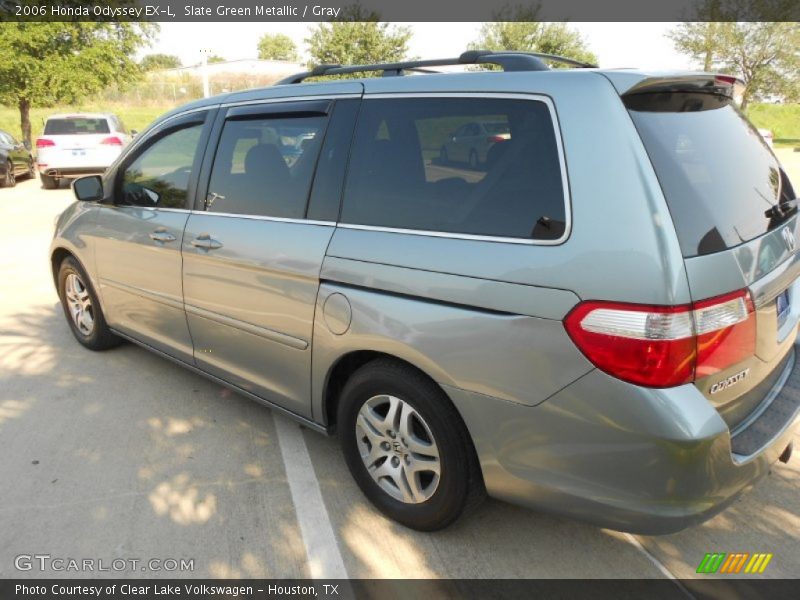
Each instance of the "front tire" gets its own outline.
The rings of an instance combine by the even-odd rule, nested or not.
[[[67,257],[61,263],[58,274],[58,290],[64,312],[71,330],[77,341],[87,348],[96,351],[105,350],[119,345],[122,341],[118,336],[114,335],[108,327],[96,294],[90,284],[89,279],[80,265],[73,257]]]
[[[438,386],[413,367],[390,359],[377,359],[360,368],[349,379],[342,392],[338,409],[338,419],[340,443],[349,469],[365,496],[384,514],[410,528],[423,531],[438,530],[451,524],[465,512],[477,506],[485,495],[479,465],[467,431],[458,413]]]
[[[51,189],[56,189],[59,187],[60,181],[54,177],[47,175],[42,173],[40,176],[44,189],[53,190]]]
[[[6,169],[6,176],[4,182],[4,187],[11,188],[15,187],[16,183],[16,177],[13,163],[10,161],[8,161]]]

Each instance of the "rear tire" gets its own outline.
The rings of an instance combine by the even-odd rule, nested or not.
[[[16,177],[13,163],[10,161],[8,161],[7,166],[6,176],[4,182],[4,187],[11,188],[15,187],[16,183]]]
[[[44,188],[50,190],[59,188],[60,181],[54,177],[44,174],[40,174],[41,181]]]
[[[459,414],[442,391],[434,382],[412,367],[398,361],[383,358],[374,360],[357,370],[346,383],[341,395],[338,410],[338,425],[341,448],[351,473],[364,494],[385,515],[410,528],[422,531],[432,531],[446,527],[479,504],[486,495],[477,458],[468,433]]]
[[[58,273],[58,292],[67,321],[73,334],[77,341],[90,350],[99,351],[115,347],[121,343],[122,339],[112,333],[107,325],[99,302],[88,277],[81,266],[73,257],[69,256],[61,262]]]

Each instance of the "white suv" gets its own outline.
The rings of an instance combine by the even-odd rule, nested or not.
[[[36,140],[37,154],[37,163],[43,186],[47,189],[58,188],[61,178],[74,178],[90,174],[101,174],[115,160],[122,150],[131,140],[131,135],[118,117],[112,114],[61,114],[49,117],[46,122],[43,135]]]

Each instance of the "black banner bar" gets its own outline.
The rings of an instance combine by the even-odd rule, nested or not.
[[[178,600],[216,600],[231,598],[246,600],[267,600],[290,598],[330,600],[378,600],[489,599],[640,600],[721,600],[788,600],[797,598],[798,580],[745,579],[732,576],[693,580],[647,579],[635,580],[561,580],[557,579],[537,580],[309,580],[212,580],[96,579],[0,580],[0,597],[4,600],[120,600],[143,599]]]
[[[90,2],[79,0],[0,0],[0,20],[19,21],[75,21],[232,22],[318,22],[334,20],[364,20],[434,22],[541,21],[615,22],[730,21],[800,21],[800,0],[401,0],[225,0],[118,0]]]

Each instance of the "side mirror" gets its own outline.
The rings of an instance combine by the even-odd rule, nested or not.
[[[79,178],[73,182],[73,191],[76,197],[79,201],[90,202],[97,202],[103,200],[103,189],[102,178],[97,175]]]

